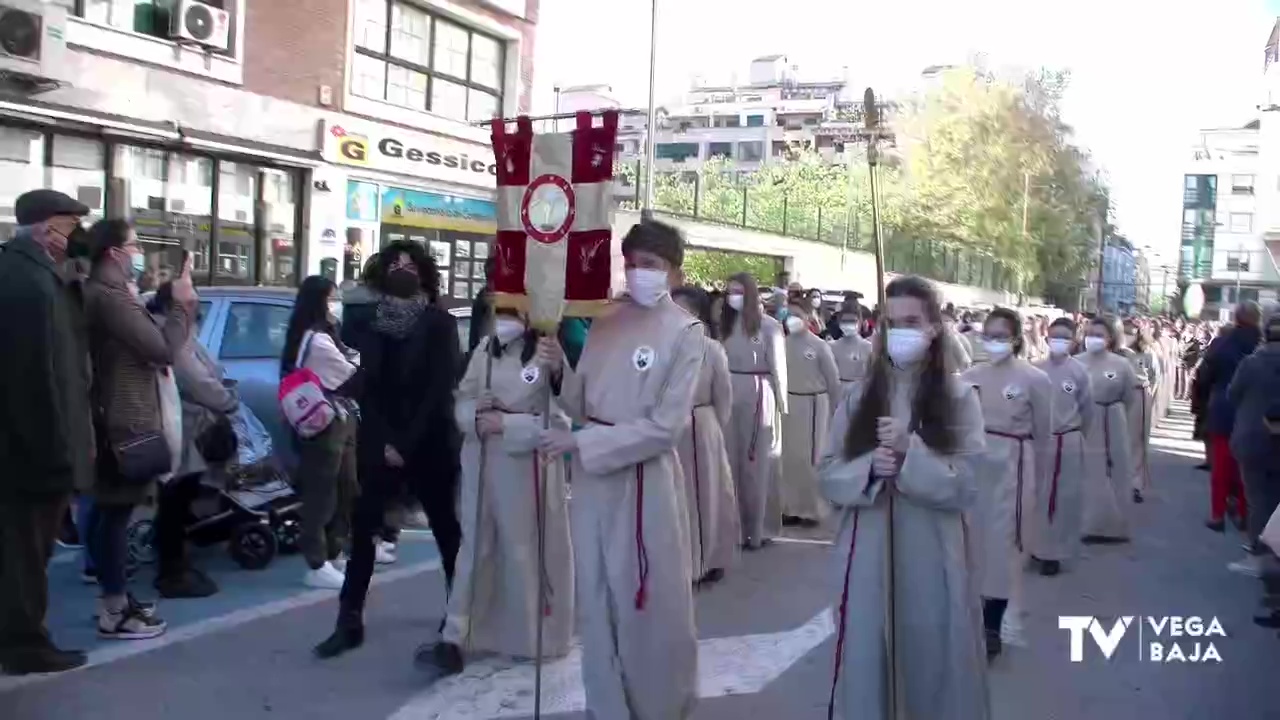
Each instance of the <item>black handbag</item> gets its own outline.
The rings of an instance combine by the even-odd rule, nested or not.
[[[150,432],[141,434],[115,444],[112,448],[114,458],[116,462],[116,474],[120,480],[129,485],[144,485],[172,471],[173,458],[164,433]]]

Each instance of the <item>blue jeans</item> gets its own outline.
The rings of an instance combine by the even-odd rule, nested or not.
[[[126,592],[128,544],[127,533],[134,506],[94,503],[89,518],[90,532],[86,547],[93,566],[97,571],[97,578],[103,597],[120,597]]]
[[[83,569],[88,574],[93,574],[95,569],[89,548],[90,526],[94,504],[92,498],[86,495],[81,495],[76,500],[76,507],[74,520],[83,548],[82,552],[83,558]]]

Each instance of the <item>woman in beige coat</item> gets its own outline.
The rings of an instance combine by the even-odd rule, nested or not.
[[[1136,395],[1138,382],[1130,362],[1120,354],[1121,330],[1114,317],[1095,317],[1087,327],[1083,343],[1085,351],[1077,357],[1086,367],[1096,408],[1095,420],[1085,434],[1086,468],[1083,491],[1084,503],[1083,542],[1087,544],[1118,543],[1129,542],[1129,532],[1127,515],[1131,494],[1130,442],[1128,428],[1128,409],[1139,401]]]
[[[673,299],[686,310],[703,322],[709,333],[705,340],[705,353],[695,391],[693,410],[677,449],[684,475],[686,495],[685,510],[689,519],[689,540],[695,584],[715,583],[723,577],[724,570],[736,561],[741,534],[738,505],[725,442],[725,435],[731,419],[732,391],[727,358],[723,348],[713,336],[714,326],[711,320],[709,299],[704,291],[685,286],[673,292]]]
[[[1150,488],[1150,471],[1148,463],[1150,433],[1155,415],[1156,393],[1160,383],[1160,363],[1154,341],[1149,332],[1131,317],[1124,322],[1125,338],[1124,356],[1131,362],[1135,377],[1134,396],[1136,401],[1127,409],[1127,420],[1132,464],[1131,479],[1133,502],[1143,503],[1143,493]]]

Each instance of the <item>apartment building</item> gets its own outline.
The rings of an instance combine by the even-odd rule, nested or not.
[[[341,282],[357,274],[365,258],[389,240],[408,236],[425,242],[446,271],[441,292],[452,303],[467,303],[483,283],[483,263],[494,226],[494,170],[487,129],[475,124],[496,115],[510,116],[528,108],[538,0],[0,0],[0,145],[0,224],[12,226],[14,198],[31,187],[52,186],[84,201],[98,217],[132,218],[147,252],[151,281],[164,280],[185,248],[193,253],[198,284],[294,285],[307,274],[324,273]]]
[[[1280,286],[1280,273],[1265,236],[1269,203],[1276,199],[1280,173],[1265,173],[1264,168],[1260,122],[1256,121],[1243,127],[1203,130],[1189,149],[1189,160],[1184,174],[1181,249],[1178,268],[1179,277],[1203,285],[1206,317],[1218,317],[1221,311],[1241,300],[1272,300]]]
[[[789,152],[800,148],[814,149],[832,162],[844,162],[843,146],[861,124],[861,90],[852,91],[847,68],[839,78],[803,78],[798,66],[790,63],[786,55],[770,55],[751,61],[747,82],[716,86],[696,81],[684,96],[659,107],[655,146],[655,169],[660,172],[695,171],[712,158],[726,159],[736,171],[749,172],[786,158]],[[620,106],[607,85],[586,85],[561,89],[560,104],[562,111]],[[646,116],[636,115],[621,119],[617,147],[623,162],[633,162],[644,158]]]

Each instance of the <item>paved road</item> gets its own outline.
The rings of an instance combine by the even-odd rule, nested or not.
[[[529,668],[481,658],[463,677],[437,682],[409,662],[416,644],[433,637],[442,606],[442,580],[429,539],[402,542],[401,563],[381,571],[369,606],[367,647],[336,661],[320,663],[309,656],[309,647],[324,636],[335,616],[334,594],[300,588],[301,560],[287,557],[260,573],[239,572],[215,550],[201,551],[226,591],[213,599],[167,603],[162,607],[172,626],[168,636],[144,643],[99,644],[91,635],[91,590],[79,584],[74,561],[58,561],[52,569],[55,604],[50,622],[59,641],[91,648],[92,668],[54,678],[0,678],[0,717],[9,720],[199,720],[305,718],[309,720],[417,720],[527,716]],[[1249,621],[1257,605],[1257,582],[1228,572],[1224,565],[1240,555],[1238,536],[1213,534],[1201,526],[1207,503],[1207,475],[1192,468],[1197,459],[1185,414],[1177,413],[1157,430],[1152,468],[1156,487],[1148,502],[1134,509],[1136,540],[1130,546],[1093,549],[1056,579],[1027,575],[1026,647],[1012,647],[990,672],[992,700],[997,720],[1241,719],[1280,718],[1280,695],[1272,684],[1280,639]],[[825,609],[834,595],[831,551],[818,532],[749,556],[722,584],[698,596],[703,674],[697,720],[824,718],[834,642]],[[1069,663],[1067,633],[1057,628],[1057,615],[1195,615],[1219,618],[1229,637],[1216,639],[1221,665],[1139,663],[1129,636],[1109,663],[1086,638],[1085,663]],[[548,669],[549,707],[568,711],[548,717],[581,720],[580,692],[571,658]]]

